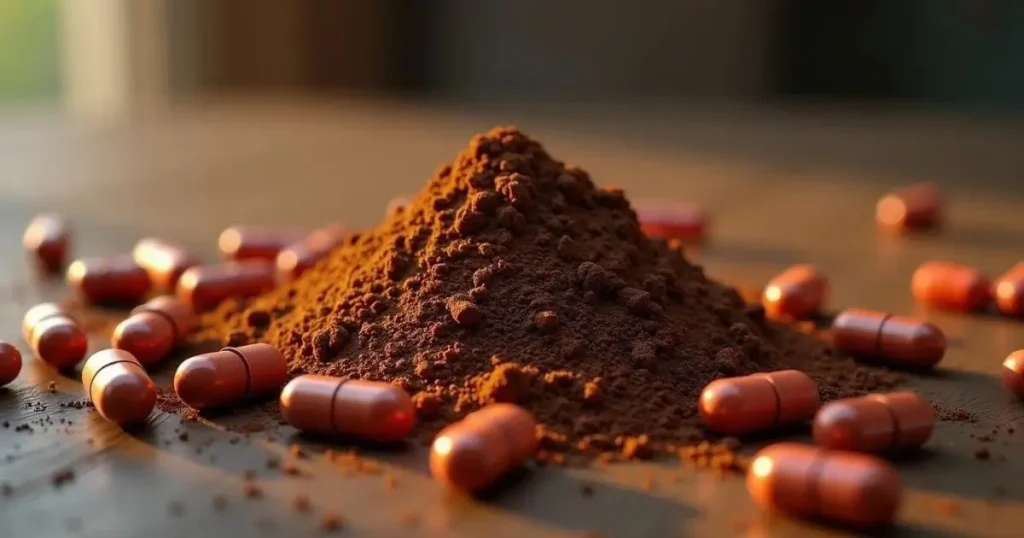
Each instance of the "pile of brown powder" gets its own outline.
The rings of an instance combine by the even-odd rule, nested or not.
[[[375,229],[349,239],[328,258],[297,281],[249,302],[230,302],[206,317],[197,340],[219,339],[234,346],[259,340],[280,347],[289,359],[292,374],[312,373],[394,382],[413,394],[420,413],[419,433],[426,438],[445,424],[490,402],[515,402],[532,411],[543,428],[544,455],[556,457],[632,457],[669,450],[707,438],[695,408],[701,388],[716,378],[795,367],[812,375],[820,384],[823,400],[894,386],[899,377],[834,356],[823,342],[790,328],[766,322],[759,307],[747,306],[734,289],[709,280],[699,266],[688,263],[679,247],[645,238],[622,190],[595,187],[587,172],[552,159],[539,144],[511,126],[475,137],[453,164],[441,168],[414,199]]]

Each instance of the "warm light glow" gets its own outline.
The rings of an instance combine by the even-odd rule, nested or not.
[[[766,300],[773,303],[781,300],[782,296],[782,292],[780,287],[775,286],[771,286],[766,289],[764,293]]]
[[[998,284],[996,288],[996,293],[997,297],[1002,298],[1012,298],[1015,294],[1016,290],[1016,286],[1013,282],[1007,281],[1003,281]]]
[[[444,456],[448,455],[452,450],[454,445],[451,439],[447,436],[443,436],[436,439],[433,444],[432,450],[439,455]]]
[[[891,196],[886,196],[879,202],[877,211],[879,220],[888,225],[894,225],[899,223],[905,218],[906,210],[905,204],[899,198]]]
[[[751,472],[758,477],[766,477],[771,474],[773,466],[771,458],[762,456],[756,459],[751,466]]]

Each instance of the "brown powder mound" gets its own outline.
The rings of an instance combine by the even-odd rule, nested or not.
[[[441,168],[416,197],[377,228],[354,237],[295,282],[248,303],[230,302],[206,317],[197,339],[215,339],[236,344],[259,340],[280,347],[289,359],[292,374],[313,373],[395,382],[413,394],[420,412],[420,434],[428,437],[445,424],[490,402],[515,402],[532,411],[543,426],[542,446],[548,455],[642,457],[706,438],[695,408],[700,389],[716,378],[788,368],[804,369],[819,381],[823,398],[829,399],[895,385],[897,377],[833,356],[828,346],[813,337],[765,321],[760,307],[747,307],[736,290],[707,279],[701,267],[688,263],[679,247],[646,239],[622,190],[596,187],[586,172],[552,159],[539,144],[510,126],[475,137],[452,165]]]

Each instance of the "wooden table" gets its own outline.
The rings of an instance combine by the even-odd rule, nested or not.
[[[516,121],[562,158],[585,166],[601,183],[622,185],[636,198],[660,196],[702,201],[714,212],[714,243],[698,256],[711,272],[729,281],[762,282],[790,263],[813,260],[833,277],[832,307],[860,306],[925,315],[945,329],[952,345],[938,373],[913,379],[912,386],[939,402],[967,407],[979,417],[978,423],[943,422],[923,454],[898,462],[909,491],[896,536],[1021,536],[1024,523],[1024,406],[1005,393],[994,374],[1005,354],[1024,345],[1020,322],[993,317],[919,313],[908,292],[909,275],[922,260],[938,258],[970,263],[994,275],[1018,261],[1024,248],[1023,126],[1020,122],[936,117],[886,111],[650,109],[501,107],[462,109],[391,103],[305,103],[250,100],[181,108],[131,125],[90,132],[50,116],[11,114],[0,126],[0,337],[19,342],[20,317],[31,304],[65,294],[61,282],[37,282],[26,268],[19,244],[24,223],[38,211],[55,210],[75,221],[79,255],[124,252],[143,234],[171,237],[212,259],[216,234],[229,224],[250,223],[313,226],[339,219],[364,227],[379,219],[389,198],[417,189],[437,164],[449,160],[472,134],[498,122]],[[385,453],[364,450],[364,471],[347,470],[319,455],[324,447],[343,452],[346,446],[299,436],[274,422],[263,431],[248,431],[244,411],[200,423],[157,412],[143,429],[127,433],[73,404],[84,399],[77,375],[62,378],[22,349],[29,360],[17,382],[0,392],[0,481],[11,489],[0,495],[0,537],[116,537],[295,536],[318,533],[323,514],[340,515],[347,536],[582,536],[588,530],[607,537],[721,536],[778,537],[845,536],[839,530],[763,515],[749,502],[740,477],[717,480],[708,472],[681,471],[675,462],[615,466],[598,470],[537,469],[483,502],[443,492],[427,476],[423,449]],[[920,179],[936,179],[951,196],[948,231],[936,236],[903,240],[879,237],[873,225],[873,202],[889,187]],[[296,461],[299,475],[268,467],[268,460]],[[258,499],[242,495],[247,472],[263,492]],[[287,453],[294,442],[313,456],[297,460]],[[300,493],[311,500],[308,514],[292,507]],[[156,374],[165,384],[177,361],[171,359]],[[981,445],[992,454],[988,461],[974,458]],[[92,351],[108,345],[97,335]]]

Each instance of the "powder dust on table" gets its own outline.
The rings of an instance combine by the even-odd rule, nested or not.
[[[817,380],[824,400],[894,386],[899,377],[834,356],[828,346],[812,336],[766,321],[759,307],[747,306],[735,290],[707,278],[702,268],[687,261],[678,245],[647,239],[640,230],[635,212],[620,189],[596,187],[586,171],[554,160],[539,143],[512,127],[500,127],[473,138],[451,165],[441,167],[413,199],[376,228],[354,236],[296,281],[251,301],[231,301],[205,317],[195,340],[215,339],[234,345],[260,341],[280,347],[288,358],[292,375],[311,373],[393,382],[413,394],[419,411],[418,433],[426,439],[444,425],[491,402],[514,402],[530,410],[542,426],[542,456],[558,459],[625,458],[668,451],[708,438],[695,409],[699,393],[708,382],[724,377],[789,368],[804,370]]]

